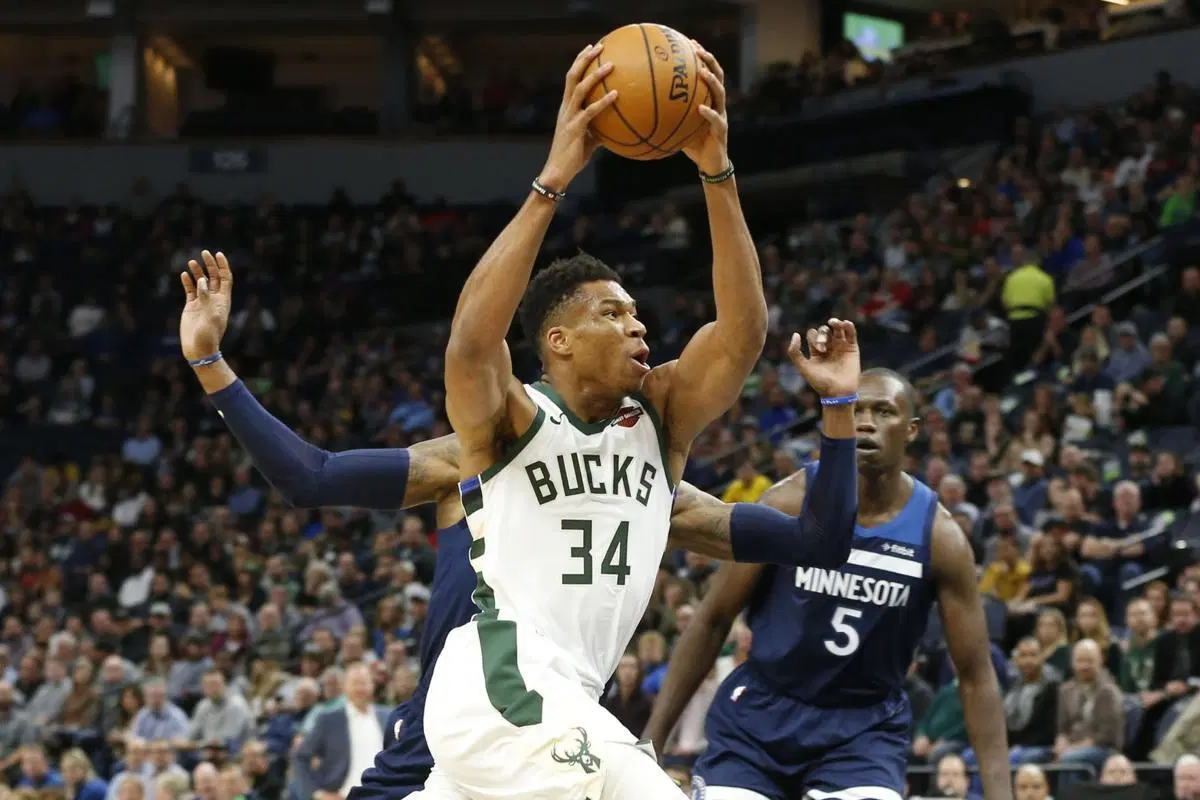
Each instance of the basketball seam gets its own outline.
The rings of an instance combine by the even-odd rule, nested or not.
[[[649,144],[648,137],[643,137],[620,110],[618,103],[614,102],[609,107],[617,116],[623,124],[635,137],[638,140],[632,144],[626,144],[610,137],[603,137],[620,146],[627,147],[635,146],[639,144]],[[609,90],[607,83],[607,79],[603,78],[601,81],[602,86],[606,94]],[[598,64],[597,68],[603,65]]]
[[[651,95],[653,102],[652,106],[653,110],[653,124],[651,132],[647,137],[647,141],[655,136],[659,122],[659,117],[658,100],[653,53],[644,24],[638,23],[639,32],[643,40],[651,86]]]
[[[662,142],[658,146],[665,149],[667,145],[673,138],[683,124],[687,119],[693,105],[696,101],[698,97],[700,86],[703,82],[699,74],[699,66],[698,53],[693,44],[693,79],[695,82],[695,88],[689,101],[684,113],[680,118],[676,125]]]

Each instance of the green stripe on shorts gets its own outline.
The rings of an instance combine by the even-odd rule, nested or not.
[[[492,590],[480,573],[472,598],[481,610],[475,617],[482,655],[482,665],[486,691],[491,704],[508,722],[517,727],[524,727],[538,724],[542,721],[543,699],[539,693],[528,689],[519,669],[517,655],[517,631],[515,622],[499,619]]]

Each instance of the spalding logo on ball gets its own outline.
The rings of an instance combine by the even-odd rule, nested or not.
[[[639,23],[618,28],[603,38],[604,48],[588,71],[612,62],[613,70],[593,91],[586,102],[594,102],[613,89],[619,93],[616,102],[604,110],[592,121],[591,131],[605,148],[624,157],[637,160],[655,160],[677,153],[706,123],[697,108],[709,102],[708,86],[699,76],[700,60],[689,39],[674,29],[654,23]]]

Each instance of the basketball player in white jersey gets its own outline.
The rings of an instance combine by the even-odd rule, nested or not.
[[[767,316],[756,249],[743,218],[726,151],[726,126],[720,66],[703,50],[701,74],[712,92],[712,106],[701,109],[710,126],[684,150],[701,171],[711,230],[717,320],[696,333],[678,360],[651,369],[634,302],[613,270],[586,254],[555,263],[530,280],[535,258],[561,196],[595,150],[586,123],[613,100],[612,94],[585,109],[583,100],[608,69],[581,78],[600,49],[588,47],[570,69],[549,159],[520,211],[479,262],[462,290],[446,354],[447,413],[461,443],[461,497],[472,537],[471,560],[478,574],[475,619],[450,633],[431,680],[423,723],[436,766],[420,797],[480,800],[658,800],[684,796],[632,734],[597,703],[646,608],[667,541],[673,496],[693,438],[735,401],[764,344]],[[792,350],[815,387],[851,407],[859,371],[852,326],[834,320],[821,334],[812,331],[813,361]],[[751,506],[755,532],[738,534],[738,507],[710,535],[732,545],[733,556],[765,559],[764,541],[786,540],[794,524],[776,538],[771,521],[797,522],[777,512],[762,526],[762,507]],[[543,364],[544,381],[525,387],[513,375],[505,338],[519,304],[524,331],[534,341]],[[845,522],[847,543],[853,524],[853,510]],[[853,455],[852,422],[846,440]]]

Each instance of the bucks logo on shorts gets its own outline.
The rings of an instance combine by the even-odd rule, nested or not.
[[[598,771],[601,765],[601,760],[591,753],[589,736],[583,727],[576,727],[561,738],[552,747],[551,755],[554,761],[570,766],[578,766],[587,774],[592,774]]]

